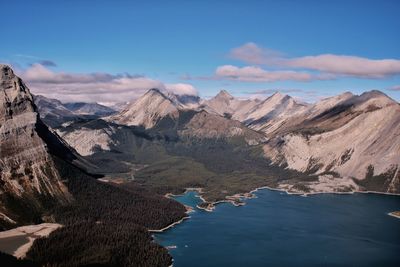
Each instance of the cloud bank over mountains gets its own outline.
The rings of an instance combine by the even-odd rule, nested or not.
[[[250,42],[233,49],[228,54],[229,58],[241,61],[247,64],[252,64],[251,66],[237,67],[230,65],[226,65],[218,67],[215,73],[216,77],[242,81],[263,82],[271,82],[281,80],[308,81],[326,79],[336,79],[342,77],[349,77],[375,79],[380,79],[400,74],[400,60],[396,59],[372,59],[361,57],[345,55],[324,54],[312,56],[296,57],[292,58],[288,57],[281,52],[262,47],[254,43]],[[268,68],[276,68],[279,70],[265,70],[259,66],[264,66]]]
[[[43,95],[49,97],[58,99],[64,102],[72,102],[76,101],[89,102],[116,103],[129,101],[142,95],[148,90],[152,88],[156,88],[174,93],[180,95],[198,95],[197,89],[192,85],[184,83],[170,84],[166,84],[160,81],[139,75],[124,74],[94,73],[78,73],[56,72],[44,65],[39,63],[35,63],[25,69],[19,70],[18,74],[24,79],[34,94]]]
[[[208,74],[197,77],[195,73],[182,76],[173,83],[166,83],[162,81],[141,75],[135,75],[127,73],[113,74],[104,72],[78,73],[58,71],[58,64],[51,60],[29,55],[16,55],[25,65],[16,65],[17,72],[28,84],[34,94],[41,94],[51,98],[59,99],[64,102],[73,102],[78,101],[107,103],[111,105],[121,102],[127,102],[139,97],[151,88],[155,88],[180,95],[198,95],[198,91],[191,83],[195,84],[199,81],[211,83],[215,81],[220,82],[229,82],[231,87],[236,83],[258,83],[262,85],[259,90],[273,87],[274,83],[287,82],[309,83],[315,81],[341,80],[345,78],[387,80],[400,75],[400,60],[391,58],[377,59],[347,55],[324,54],[295,57],[290,57],[282,52],[263,47],[253,42],[249,42],[228,51],[228,58],[237,61],[226,64],[215,64],[215,70]],[[327,92],[309,92],[303,89],[300,97],[307,102],[327,96]],[[399,85],[390,86],[386,85],[383,89],[388,91],[399,92]],[[253,93],[254,87],[250,90],[244,90],[243,95],[260,95]],[[349,90],[347,87],[342,90]]]

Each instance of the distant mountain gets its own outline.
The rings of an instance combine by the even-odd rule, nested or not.
[[[257,141],[252,141],[257,142],[263,139],[261,135],[249,129],[237,121],[231,120],[220,115],[208,111],[199,105],[200,99],[196,96],[180,96],[172,94],[165,94],[157,89],[151,89],[141,97],[127,106],[124,110],[117,114],[107,118],[108,121],[119,124],[130,126],[142,126],[146,129],[152,129],[161,133],[168,131],[176,130],[179,135],[191,136],[195,136],[199,138],[213,138],[241,136],[249,137],[250,141],[254,136]]]
[[[21,79],[14,74],[11,68],[5,65],[0,65],[0,172],[1,176],[0,191],[0,229],[25,222],[31,222],[40,221],[41,213],[53,207],[70,203],[72,197],[63,183],[59,172],[53,159],[55,157],[71,162],[75,157],[66,145],[52,132],[44,125],[40,119],[31,94]],[[55,107],[59,105],[54,103]]]
[[[117,111],[113,109],[106,106],[95,103],[76,102],[64,103],[56,99],[52,99],[41,95],[34,96],[34,101],[42,120],[49,126],[56,128],[60,126],[64,123],[73,121],[80,120],[87,118],[96,118],[113,114],[117,112]]]
[[[243,120],[243,116],[251,109],[258,104],[259,100],[251,100],[249,99],[245,100],[241,100],[234,97],[224,90],[221,90],[216,96],[208,100],[203,101],[202,104],[210,109],[223,116],[239,120]]]
[[[48,125],[52,127],[56,127],[66,122],[75,120],[79,118],[79,115],[72,111],[66,108],[59,100],[55,99],[48,98],[44,96],[40,95],[33,96],[36,107],[37,106],[41,119]]]
[[[179,103],[174,101],[167,96],[158,89],[151,89],[141,97],[126,106],[124,110],[114,115],[107,118],[107,120],[120,124],[131,126],[142,126],[147,129],[152,127],[156,125],[158,121],[167,116],[172,118],[176,118],[179,114],[179,110],[185,108]]]
[[[88,115],[103,116],[107,116],[116,113],[116,110],[113,109],[109,107],[96,103],[75,102],[71,102],[63,104],[66,108],[75,113],[81,115]]]

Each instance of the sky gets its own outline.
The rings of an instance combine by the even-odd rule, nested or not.
[[[33,93],[57,98],[65,102],[72,101],[100,102],[106,104],[129,101],[139,96],[149,89],[155,87],[180,94],[197,94],[205,98],[211,97],[223,89],[238,97],[265,97],[277,91],[291,95],[302,101],[312,102],[348,91],[358,94],[371,90],[380,90],[396,100],[400,101],[400,1],[393,0],[335,1],[298,1],[212,0],[192,1],[188,0],[140,1],[108,1],[100,0],[40,1],[0,0],[0,6],[2,22],[0,42],[0,63],[11,64],[16,73],[23,78]]]

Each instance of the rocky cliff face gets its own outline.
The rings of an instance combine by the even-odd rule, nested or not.
[[[326,99],[311,107],[301,115],[288,119],[287,124],[279,129],[264,148],[266,156],[272,159],[274,163],[304,172],[316,173],[321,175],[319,184],[312,185],[319,191],[331,191],[338,187],[338,183],[345,184],[355,190],[367,190],[400,193],[400,105],[379,91],[371,91],[358,96],[347,93],[331,99]]]
[[[14,74],[11,68],[5,65],[0,65],[0,178],[0,226],[5,227],[9,225],[40,220],[40,215],[42,211],[54,205],[68,203],[72,198],[63,184],[52,157],[64,155],[72,160],[73,155],[63,144],[40,120],[31,93],[21,79]]]

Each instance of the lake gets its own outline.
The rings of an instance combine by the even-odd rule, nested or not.
[[[322,194],[306,196],[290,195],[283,192],[268,190],[260,190],[256,192],[257,198],[246,200],[246,206],[236,207],[228,203],[218,204],[213,212],[196,209],[190,214],[191,218],[163,233],[155,234],[156,241],[163,246],[178,246],[168,251],[173,255],[175,267],[188,266],[400,266],[400,220],[386,214],[400,209],[400,196],[372,194]],[[175,197],[177,201],[193,207],[201,201],[194,192],[189,192],[184,195]]]

